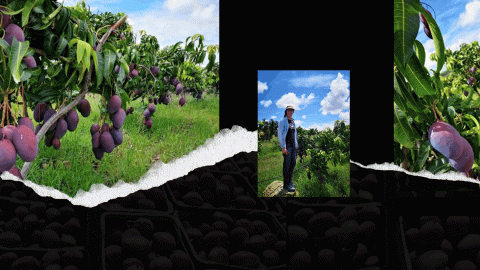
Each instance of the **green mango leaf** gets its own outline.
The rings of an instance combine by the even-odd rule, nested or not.
[[[127,107],[126,109],[127,104],[131,102],[131,101],[128,95],[125,91],[121,90],[120,92],[119,90],[119,94],[122,102],[122,108],[126,111]]]
[[[29,16],[32,9],[36,1],[34,0],[27,0],[23,9],[22,14],[22,27],[24,27],[28,22]]]
[[[66,84],[67,89],[71,84],[75,84],[74,82],[77,80],[78,76],[78,71],[75,69],[74,69],[71,75]]]
[[[9,66],[12,73],[12,75],[16,83],[22,82],[22,78],[23,72],[20,68],[22,60],[24,57],[28,49],[29,45],[29,41],[21,42],[20,42],[14,37],[11,48],[8,61],[9,61]]]
[[[83,66],[79,73],[78,80],[78,84],[80,84],[82,82],[84,74],[85,74],[86,67],[84,66]]]
[[[15,15],[21,13],[23,11],[24,7],[21,8],[17,10],[14,10],[8,7],[4,6],[4,8],[8,9],[5,11],[3,11],[1,12],[7,15]],[[12,4],[16,4],[15,2]],[[22,4],[20,3],[19,3],[20,5]]]
[[[86,41],[83,45],[85,50],[84,59],[84,63],[87,68],[87,70],[90,70],[90,56],[93,49]]]
[[[102,53],[96,51],[91,54],[95,57],[94,58],[95,68],[97,80],[97,85],[99,86],[103,80],[104,61]]]
[[[420,97],[431,95],[435,95],[436,93],[435,89],[431,86],[430,81],[430,77],[425,71],[414,53],[410,58],[410,59],[405,70],[405,76],[408,81],[417,95]]]
[[[188,44],[185,49],[187,52],[193,52],[194,50],[194,43],[192,42]]]
[[[119,59],[121,66],[122,67],[123,67],[125,73],[130,72],[129,68],[129,64],[127,64],[127,63],[122,55],[118,52],[116,52],[117,56],[117,59]],[[123,80],[123,77],[122,78]]]
[[[416,140],[421,138],[419,134],[413,129],[408,121],[407,117],[402,111],[395,107],[394,110],[394,136],[397,141],[404,146],[408,148],[414,148]]]
[[[416,39],[414,43],[415,49],[415,50],[417,57],[419,60],[422,66],[424,66],[425,62],[425,50],[422,44],[417,40]]]
[[[405,100],[401,93],[401,91],[397,85],[395,85],[394,88],[394,102],[399,108],[399,109],[403,111],[408,111],[408,113],[410,114],[408,115],[412,115],[411,113],[416,116],[416,114],[413,110],[413,112],[411,112],[407,110],[411,109],[407,106],[407,105]]]
[[[10,46],[5,40],[0,38],[0,46],[5,50],[7,55],[9,55],[10,51]]]
[[[448,171],[452,168],[446,157],[442,156],[440,158],[433,161],[426,169],[427,170],[434,174],[447,172]]]
[[[103,44],[102,47],[103,50],[108,49],[114,52],[118,51],[117,50],[112,43],[108,42],[107,42]]]
[[[104,64],[103,73],[104,78],[110,83],[110,75],[114,68],[115,63],[116,59],[116,53],[110,50],[104,50],[103,53]]]
[[[42,20],[43,23],[45,24],[51,21],[52,21],[53,18],[59,13],[63,6],[63,1],[62,4],[54,11],[49,15]]]
[[[125,72],[124,65],[122,64],[118,67],[120,67],[119,70],[119,72],[117,76],[117,80],[118,82],[122,82],[126,74]]]
[[[394,54],[398,61],[397,65],[403,69],[409,61],[413,53],[413,45],[418,33],[420,22],[418,11],[415,7],[420,5],[418,0],[394,0]]]
[[[414,167],[415,171],[420,171],[423,169],[432,149],[432,147],[429,141],[430,140],[425,140],[420,146],[420,150],[419,148],[418,154],[414,162]]]
[[[63,53],[66,48],[68,44],[68,41],[62,34],[59,39],[57,44],[57,48],[55,50],[54,54],[54,58],[58,58]]]
[[[437,66],[436,70],[439,74],[441,70],[442,69],[445,62],[445,48],[443,38],[440,30],[437,24],[431,15],[425,11],[423,7],[419,10],[423,15],[424,15],[428,23],[433,39],[436,50],[437,60]]]

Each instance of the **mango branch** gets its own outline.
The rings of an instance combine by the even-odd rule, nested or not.
[[[42,127],[39,131],[36,136],[37,144],[41,141],[45,134],[53,124],[57,122],[62,116],[66,114],[76,106],[84,98],[88,91],[89,85],[90,85],[93,68],[91,68],[88,72],[84,80],[82,91],[71,103],[66,106],[62,105],[59,109]],[[102,46],[107,40],[112,31],[117,28],[126,20],[127,16],[126,15],[121,19],[108,30],[99,42],[97,46],[96,51],[100,51]],[[25,180],[31,165],[31,162],[25,162],[20,173]],[[94,66],[93,60],[91,60],[90,66]]]

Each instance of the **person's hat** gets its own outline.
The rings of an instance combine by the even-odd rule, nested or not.
[[[295,109],[291,106],[287,106],[286,109],[287,110],[292,109],[293,110]]]

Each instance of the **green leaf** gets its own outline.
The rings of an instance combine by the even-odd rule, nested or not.
[[[15,82],[13,80],[9,66],[6,63],[6,59],[3,53],[0,53],[0,65],[2,65],[3,71],[3,75],[2,73],[1,80],[2,90],[4,90],[12,88],[15,86]]]
[[[18,14],[22,12],[24,8],[22,7],[21,9],[15,10],[14,10],[9,7],[4,7],[8,10],[4,11],[1,12],[8,15],[14,15]],[[13,4],[17,4],[15,1]],[[14,6],[13,8],[15,8]],[[21,6],[21,3],[20,4]]]
[[[103,75],[105,79],[109,82],[110,82],[110,78],[109,76],[111,73],[113,71],[116,59],[116,53],[110,50],[104,50],[103,52],[104,64]]]
[[[66,84],[67,89],[68,87],[68,86],[76,81],[78,77],[78,72],[75,68],[71,75],[69,79]]]
[[[407,105],[405,100],[397,83],[395,81],[394,90],[394,102],[402,111],[406,111],[410,108]],[[416,115],[415,111],[414,113],[413,111],[414,115]],[[411,115],[410,111],[409,114],[410,115]]]
[[[9,55],[10,51],[10,46],[4,39],[0,39],[0,46],[5,50],[7,55]]]
[[[400,61],[396,64],[402,67],[401,68],[405,67],[409,61],[411,56],[413,53],[413,45],[417,35],[420,23],[418,11],[415,7],[420,5],[418,0],[394,0],[394,56]]]
[[[48,22],[52,21],[53,18],[59,13],[62,8],[63,4],[63,1],[62,4],[53,12],[48,16],[46,17],[42,20],[44,24],[48,23]]]
[[[443,156],[438,159],[434,160],[426,169],[432,173],[434,174],[446,172],[453,168],[452,167],[446,158],[446,157]]]
[[[62,35],[61,35],[58,41],[56,50],[55,51],[54,58],[58,58],[64,51],[68,44],[68,42],[66,38]]]
[[[194,43],[192,42],[188,44],[185,49],[187,52],[191,52],[194,51]]]
[[[86,42],[85,41],[84,47],[85,51],[84,58],[84,63],[88,70],[90,70],[90,55],[93,50],[93,48]]]
[[[119,90],[119,94],[122,102],[122,107],[126,112],[126,107],[129,102],[131,102],[131,101],[128,95],[125,91],[121,90],[120,92]]]
[[[417,157],[414,164],[415,171],[420,171],[423,169],[428,158],[431,150],[432,150],[432,147],[429,141],[430,140],[425,140],[420,146]]]
[[[416,139],[420,139],[420,135],[413,129],[408,121],[407,117],[402,111],[395,107],[394,110],[394,136],[397,141],[404,146],[408,148],[414,148]]]
[[[414,53],[410,58],[410,60],[405,70],[405,76],[415,92],[419,97],[423,97],[429,95],[436,95],[435,89],[431,86],[430,81],[430,77],[425,71]]]
[[[117,52],[116,55],[117,53],[117,59],[119,59],[121,66],[122,67],[123,67],[125,73],[129,73],[130,72],[129,70],[129,66],[123,57],[122,54],[121,54]]]
[[[80,63],[83,59],[84,49],[81,45],[80,43],[82,42],[81,40],[77,40],[77,63]]]
[[[416,39],[414,43],[415,49],[415,50],[417,57],[419,60],[422,66],[424,66],[425,62],[425,50],[422,44],[417,40]]]
[[[23,72],[20,68],[21,62],[27,51],[29,46],[29,41],[22,42],[18,42],[14,36],[9,56],[9,66],[12,73],[12,75],[16,83],[17,83],[21,82]]]
[[[80,40],[84,40],[86,39],[86,35],[88,30],[88,26],[86,22],[82,20],[81,19],[78,23],[78,32],[77,34]]]
[[[103,50],[108,49],[114,52],[118,51],[117,50],[112,43],[108,42],[107,42],[103,44],[102,47]]]
[[[36,1],[34,0],[27,0],[23,9],[22,14],[22,27],[24,27],[28,22],[29,16],[32,9],[35,4]]]
[[[99,86],[103,80],[103,74],[104,64],[103,55],[99,52],[94,51],[92,54],[94,57],[95,68],[97,79],[97,85]],[[93,51],[93,48],[92,49]]]
[[[118,82],[122,82],[126,74],[125,71],[124,66],[125,65],[121,64],[119,70],[119,72],[117,76],[117,80]],[[127,67],[128,69],[128,66]]]
[[[433,77],[432,78],[435,85],[436,86],[437,94],[438,97],[441,97],[443,92],[443,84],[440,79],[439,74],[438,72],[435,72]]]
[[[441,34],[441,32],[437,24],[431,15],[428,13],[422,8],[421,7],[420,11],[425,17],[427,20],[429,27],[431,31],[436,51],[437,59],[437,66],[436,70],[439,74],[445,62],[445,48],[443,38]]]

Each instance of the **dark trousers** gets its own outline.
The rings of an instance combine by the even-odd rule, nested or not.
[[[296,148],[294,147],[286,147],[286,148],[289,153],[289,155],[283,155],[284,157],[283,172],[284,183],[284,187],[286,187],[290,184],[292,180],[292,176],[296,163]]]

